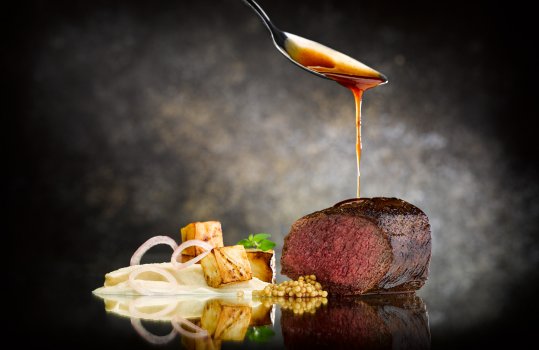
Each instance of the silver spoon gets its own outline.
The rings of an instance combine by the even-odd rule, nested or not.
[[[261,19],[270,32],[274,44],[277,49],[287,58],[292,62],[301,68],[317,76],[325,79],[329,79],[329,78],[303,65],[292,58],[286,50],[285,43],[288,37],[287,35],[289,33],[279,30],[271,21],[267,15],[259,5],[255,1],[251,0],[243,0],[246,4],[250,6]]]

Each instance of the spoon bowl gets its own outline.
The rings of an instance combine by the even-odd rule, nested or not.
[[[279,30],[271,21],[267,15],[259,5],[253,0],[243,0],[246,4],[250,6],[261,19],[270,32],[275,47],[287,58],[296,65],[312,74],[325,79],[337,80],[338,76],[371,79],[378,81],[372,86],[386,83],[387,79],[383,74],[348,56],[314,41],[286,32]]]

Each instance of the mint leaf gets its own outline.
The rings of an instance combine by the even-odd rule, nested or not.
[[[262,251],[266,251],[270,250],[275,247],[276,244],[275,243],[271,241],[266,239],[267,240],[263,240],[258,246],[258,248],[262,250]]]
[[[253,238],[254,241],[259,243],[266,239],[270,237],[272,235],[265,233],[257,233],[259,234],[255,234]]]
[[[250,234],[247,239],[240,240],[237,244],[242,245],[246,248],[255,248],[259,249],[263,251],[267,251],[273,249],[276,244],[267,238],[271,237],[271,235],[266,233],[258,233],[256,234]]]
[[[252,242],[247,239],[243,239],[239,241],[236,243],[239,245],[245,246],[243,247],[248,248],[252,247]]]

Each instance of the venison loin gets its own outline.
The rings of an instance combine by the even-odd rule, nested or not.
[[[325,290],[338,295],[350,295],[403,292],[409,292],[422,288],[427,278],[431,252],[431,235],[429,222],[425,213],[413,205],[400,199],[378,197],[354,199],[341,202],[332,207],[302,217],[293,224],[289,233],[285,238],[281,261],[282,273],[294,279],[302,275],[315,274]]]

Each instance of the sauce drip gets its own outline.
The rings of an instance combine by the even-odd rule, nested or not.
[[[354,96],[356,109],[356,151],[357,173],[357,198],[360,198],[360,163],[362,150],[361,133],[361,108],[363,92],[366,90],[387,82],[387,78],[381,73],[346,55],[313,41],[288,33],[285,44],[286,50],[290,57],[301,64],[312,70],[322,74],[326,77],[333,80],[351,90]]]
[[[361,128],[361,109],[363,92],[384,82],[383,80],[355,76],[351,76],[343,74],[326,73],[325,76],[335,81],[349,89],[350,89],[354,96],[356,109],[356,152],[357,174],[357,198],[360,198],[360,190],[361,186],[360,177],[360,163],[362,151]],[[308,67],[314,70],[317,67]]]

